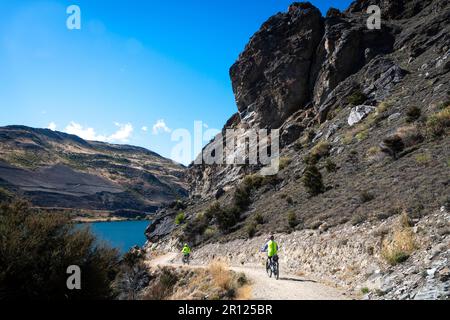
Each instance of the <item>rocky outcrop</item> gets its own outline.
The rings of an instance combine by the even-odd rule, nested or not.
[[[230,71],[231,78],[241,119],[252,126],[266,128],[277,128],[296,111],[306,108],[310,105],[320,106],[334,89],[345,79],[358,71],[378,55],[392,52],[397,28],[386,24],[382,30],[368,30],[365,21],[360,15],[342,14],[337,11],[332,11],[323,19],[318,9],[308,3],[297,3],[289,7],[288,12],[279,14],[269,19],[253,37]]]
[[[407,73],[394,62],[385,56],[393,51],[396,37],[401,31],[400,25],[384,22],[382,30],[369,30],[366,25],[365,13],[357,6],[344,12],[335,9],[329,11],[326,17],[322,17],[318,9],[309,3],[295,3],[284,13],[280,13],[270,18],[253,37],[230,70],[230,76],[239,112],[228,121],[224,128],[281,128],[281,147],[286,147],[297,140],[306,130],[318,122],[325,122],[330,111],[337,107],[347,104],[346,99],[353,91],[355,87],[361,86],[373,105],[382,101],[391,93],[393,87],[402,80]],[[201,196],[210,196],[220,188],[232,186],[248,170],[192,166],[189,173],[192,195]]]
[[[310,100],[309,79],[315,53],[323,35],[324,23],[320,11],[309,3],[301,3],[290,6],[287,13],[281,13],[270,18],[252,38],[235,64],[231,67],[230,74],[238,108],[242,121],[249,123],[251,126],[277,128],[295,111],[305,106]]]

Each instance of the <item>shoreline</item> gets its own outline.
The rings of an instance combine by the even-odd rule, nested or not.
[[[81,224],[100,223],[112,222],[117,223],[123,222],[138,221],[152,221],[149,219],[143,219],[123,218],[117,217],[101,218],[103,217],[95,218],[77,217],[72,219],[72,223],[73,222]]]

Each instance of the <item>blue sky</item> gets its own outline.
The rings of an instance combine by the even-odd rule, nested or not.
[[[126,143],[145,147],[171,158],[171,149],[178,143],[170,140],[173,129],[184,128],[193,132],[195,121],[202,121],[206,127],[220,129],[228,118],[237,111],[228,72],[250,38],[269,17],[279,11],[285,11],[292,1],[280,0],[186,0],[182,1],[102,0],[40,1],[17,0],[0,2],[0,126],[16,124],[54,129],[78,134],[84,137],[118,143]],[[68,30],[66,8],[74,4],[81,8],[82,30]],[[350,0],[333,1],[310,1],[324,12],[331,6],[343,9],[349,5]]]

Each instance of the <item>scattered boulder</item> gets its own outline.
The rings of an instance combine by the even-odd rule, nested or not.
[[[361,105],[353,108],[352,109],[350,115],[348,119],[348,124],[351,126],[355,126],[353,125],[357,124],[367,117],[368,115],[376,110],[376,108],[372,106],[365,105]]]

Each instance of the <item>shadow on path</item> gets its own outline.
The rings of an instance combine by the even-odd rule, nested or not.
[[[304,279],[300,279],[284,277],[280,277],[279,281],[289,281],[304,282],[317,283],[317,281]]]

